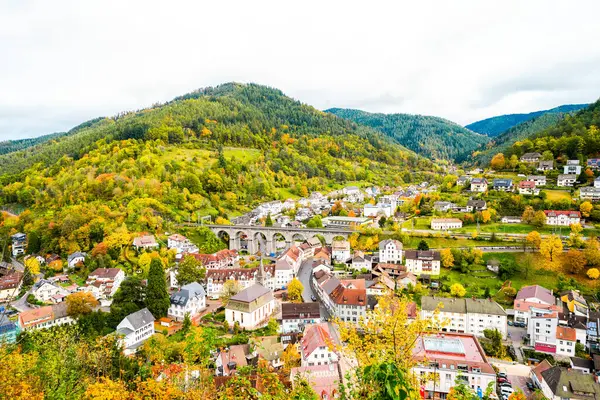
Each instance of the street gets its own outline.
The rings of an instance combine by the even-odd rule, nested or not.
[[[526,365],[520,364],[514,364],[511,362],[494,360],[491,364],[498,368],[499,372],[503,372],[508,375],[508,379],[512,384],[514,390],[520,389],[526,396],[528,399],[532,392],[526,387],[526,382],[530,381],[530,375],[531,367]]]
[[[305,303],[313,302],[311,297],[314,296],[320,304],[320,312],[321,318],[325,319],[329,319],[330,315],[325,306],[319,301],[318,296],[314,293],[310,282],[312,278],[312,270],[313,258],[311,257],[301,263],[298,273],[298,278],[302,284],[304,288],[302,296]]]

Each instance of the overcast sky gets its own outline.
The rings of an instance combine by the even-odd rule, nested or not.
[[[90,118],[141,108],[202,87],[231,81],[254,82],[277,87],[289,95],[318,108],[349,107],[375,112],[400,112],[441,116],[462,124],[499,114],[532,111],[569,103],[593,102],[600,97],[600,1],[582,1],[385,1],[205,1],[58,1],[0,0],[0,139],[13,139],[66,130]]]

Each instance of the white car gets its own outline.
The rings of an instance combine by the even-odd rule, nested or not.
[[[500,391],[502,395],[506,395],[508,396],[514,392],[513,388],[508,386],[502,386],[500,390]]]

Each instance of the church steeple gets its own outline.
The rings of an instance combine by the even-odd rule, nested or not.
[[[265,286],[265,280],[266,278],[264,269],[263,258],[261,254],[260,259],[260,264],[258,272],[256,279],[256,282],[262,285],[263,286]]]

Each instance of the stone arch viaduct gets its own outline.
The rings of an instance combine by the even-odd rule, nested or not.
[[[220,238],[226,233],[229,237],[229,249],[241,250],[242,237],[246,241],[248,254],[256,254],[263,246],[268,254],[277,252],[276,244],[278,240],[284,239],[286,243],[286,249],[290,247],[296,240],[306,240],[318,235],[323,236],[327,244],[331,244],[335,237],[343,237],[346,239],[354,232],[349,229],[300,228],[282,227],[246,226],[248,225],[205,225]]]

